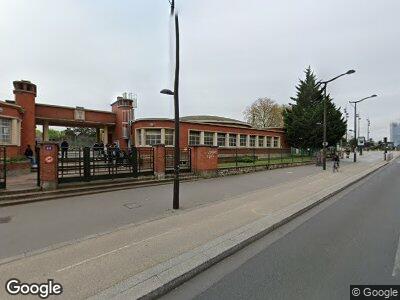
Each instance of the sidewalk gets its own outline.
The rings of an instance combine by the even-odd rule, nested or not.
[[[0,269],[0,279],[2,287],[9,278],[17,278],[24,282],[44,282],[50,277],[63,285],[64,292],[60,299],[82,299],[102,293],[97,297],[106,299],[117,296],[130,299],[144,295],[156,288],[161,288],[171,280],[180,276],[187,276],[186,272],[195,269],[199,270],[223,255],[235,250],[235,247],[257,235],[267,232],[292,216],[308,207],[386,164],[386,162],[366,161],[343,166],[339,173],[332,173],[329,169],[326,173],[308,176],[296,181],[256,191],[237,197],[185,211],[179,211],[167,217],[135,226],[129,226],[118,231],[32,256],[1,264]],[[0,299],[7,299],[11,297],[1,288]]]

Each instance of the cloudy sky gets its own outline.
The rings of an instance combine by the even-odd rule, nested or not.
[[[210,114],[242,119],[243,109],[259,97],[269,97],[282,104],[288,103],[295,92],[295,86],[309,64],[320,79],[327,79],[353,68],[356,72],[329,85],[329,91],[338,105],[354,113],[348,102],[375,93],[381,96],[360,104],[362,135],[366,133],[366,118],[370,117],[372,137],[379,138],[388,134],[389,121],[400,120],[400,1],[396,0],[245,0],[177,0],[181,24],[181,115]],[[172,98],[159,94],[159,90],[170,85],[169,38],[169,0],[0,0],[0,99],[12,99],[12,81],[18,79],[30,80],[38,85],[38,102],[108,110],[110,102],[124,91],[137,92],[139,105],[136,113],[137,117],[172,117]]]

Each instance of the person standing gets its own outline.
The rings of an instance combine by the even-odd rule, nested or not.
[[[29,159],[32,166],[33,164],[34,166],[35,161],[34,163],[34,155],[33,150],[32,150],[30,145],[27,145],[27,147],[24,153],[25,157]]]
[[[61,154],[62,158],[67,158],[68,156],[68,151],[69,145],[67,141],[66,140],[63,140],[62,144],[61,142]]]

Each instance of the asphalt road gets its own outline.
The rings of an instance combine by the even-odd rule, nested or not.
[[[95,234],[113,230],[124,225],[144,222],[155,218],[159,218],[172,213],[172,184],[146,187],[94,194],[68,198],[0,208],[0,217],[10,216],[12,220],[8,223],[0,223],[0,259],[44,248],[57,243],[68,242]],[[188,209],[211,202],[226,199],[259,189],[268,187],[320,172],[320,168],[311,165],[300,167],[280,169],[262,172],[181,183],[181,209]]]
[[[400,284],[400,160],[398,159],[386,167],[328,201],[210,268],[164,296],[164,299],[342,299],[350,299],[350,284]]]

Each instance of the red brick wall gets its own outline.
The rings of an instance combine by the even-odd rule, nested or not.
[[[191,153],[192,171],[195,173],[201,173],[205,172],[216,171],[218,166],[218,147],[202,146],[195,146],[191,148]]]

